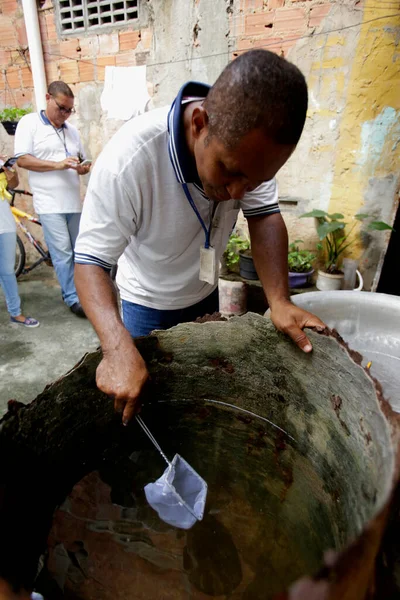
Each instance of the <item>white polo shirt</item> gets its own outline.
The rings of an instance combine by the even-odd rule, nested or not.
[[[59,161],[63,160],[68,156],[85,156],[78,131],[73,125],[66,123],[59,130],[52,125],[43,110],[41,113],[34,113],[26,115],[20,120],[16,129],[14,154],[19,157],[28,154],[42,160]],[[42,172],[29,171],[29,182],[33,197],[34,208],[37,214],[60,213],[71,213],[82,212],[82,203],[80,197],[80,191],[79,176],[74,169],[67,170]]]
[[[127,122],[108,143],[97,160],[92,173],[81,217],[80,232],[75,249],[75,262],[82,264],[94,264],[109,270],[118,261],[117,281],[122,299],[149,307],[168,310],[186,308],[206,298],[217,287],[199,280],[199,267],[200,247],[204,246],[205,236],[203,229],[183,190],[182,183],[186,182],[194,202],[205,224],[209,226],[213,205],[204,194],[192,159],[188,153],[182,129],[182,103],[185,97],[205,97],[209,88],[202,84],[190,82],[182,88],[172,107],[162,108],[146,113]],[[240,201],[232,200],[216,203],[211,234],[211,244],[215,249],[217,260],[222,256],[240,208],[247,216],[278,213],[276,181],[272,181],[263,184]]]

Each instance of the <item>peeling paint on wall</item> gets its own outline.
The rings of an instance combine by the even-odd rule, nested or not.
[[[371,212],[377,220],[393,220],[396,204],[396,193],[400,180],[400,146],[396,143],[400,135],[400,73],[399,64],[393,58],[396,52],[400,19],[397,9],[386,8],[385,13],[392,16],[371,22],[376,16],[376,0],[366,0],[362,27],[354,58],[346,100],[346,106],[341,120],[329,211],[341,212],[350,218],[358,212]],[[358,229],[356,242],[352,247],[352,256],[361,260],[367,290],[371,286],[380,256],[387,245],[389,235],[381,232],[360,234]]]
[[[384,147],[390,137],[389,144],[400,136],[400,112],[398,112],[392,107],[385,107],[381,113],[374,119],[363,123],[361,133],[360,152],[357,160],[357,164],[362,167],[368,165],[370,169],[376,167],[379,162],[382,158]]]

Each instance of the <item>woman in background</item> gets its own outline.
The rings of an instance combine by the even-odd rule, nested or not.
[[[8,199],[10,196],[6,189],[7,185],[7,180],[4,171],[5,167],[2,167],[2,172],[0,172],[0,284],[4,293],[11,323],[17,325],[33,328],[40,325],[39,321],[33,318],[24,316],[21,312],[21,303],[19,295],[17,282],[14,270],[16,251],[16,224],[12,214]]]

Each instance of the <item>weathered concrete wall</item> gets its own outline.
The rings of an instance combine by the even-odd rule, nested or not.
[[[122,122],[106,118],[100,105],[106,65],[129,66],[146,64],[148,88],[151,97],[150,108],[170,103],[183,82],[192,78],[212,83],[229,60],[249,48],[264,47],[285,56],[299,66],[306,75],[310,92],[310,103],[304,134],[296,152],[278,176],[283,213],[292,239],[305,239],[310,247],[315,246],[316,237],[312,221],[297,219],[303,211],[318,207],[332,212],[339,210],[350,218],[362,207],[363,212],[372,212],[376,218],[392,221],[396,205],[395,195],[399,179],[399,111],[400,107],[398,55],[400,20],[395,4],[369,0],[364,4],[351,0],[244,0],[144,0],[139,5],[145,8],[145,18],[135,26],[77,38],[60,38],[51,1],[47,0],[39,10],[40,23],[48,82],[60,78],[70,84],[76,96],[77,115],[72,119],[80,129],[88,153],[94,158]],[[32,102],[32,85],[22,11],[18,0],[0,0],[0,69],[0,105],[26,105]],[[363,233],[353,251],[354,257],[361,258],[367,286],[370,286],[382,253],[387,243],[387,233]],[[11,146],[0,134],[0,146]]]
[[[288,58],[300,67],[306,77],[309,88],[309,109],[303,134],[295,153],[278,175],[281,196],[296,203],[284,209],[284,213],[291,239],[305,239],[310,241],[310,248],[317,240],[313,223],[309,220],[298,220],[301,214],[314,208],[328,210],[332,191],[336,148],[340,137],[340,124],[345,107],[352,63],[359,37],[359,27],[344,29],[343,27],[354,25],[360,22],[360,11],[355,11],[351,3],[343,4],[336,3],[312,38],[298,40],[290,50]],[[340,29],[331,33],[320,34]]]
[[[126,53],[132,64],[147,64],[148,89],[152,96],[149,108],[159,107],[170,103],[183,83],[191,79],[213,83],[229,60],[228,41],[229,26],[227,12],[223,10],[224,1],[206,0],[199,2],[189,2],[185,0],[152,0],[148,4],[148,30],[151,34],[151,42],[144,52],[137,46],[135,52]],[[96,157],[106,142],[123,122],[106,118],[100,106],[100,97],[103,90],[103,82],[81,83],[74,84],[78,109],[76,123],[79,128],[91,156]],[[201,58],[208,53],[213,55],[205,59]]]
[[[340,126],[340,136],[336,151],[330,207],[333,211],[339,210],[347,216],[353,216],[362,206],[362,211],[373,214],[377,220],[393,221],[397,204],[396,198],[400,180],[400,75],[398,45],[400,38],[400,16],[398,8],[380,10],[380,16],[393,14],[376,22],[376,1],[366,0],[363,21],[355,54],[348,88],[347,99]],[[371,285],[379,259],[387,244],[387,236],[380,233],[369,234],[364,231],[353,250],[354,256],[361,259],[367,288]]]

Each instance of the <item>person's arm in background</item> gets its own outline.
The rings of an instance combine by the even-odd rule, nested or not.
[[[17,165],[22,168],[33,171],[40,172],[56,171],[68,169],[78,169],[79,161],[77,157],[68,157],[61,161],[52,161],[39,159],[30,154],[26,154],[17,158]]]
[[[131,336],[125,327],[120,316],[115,288],[109,274],[102,267],[95,265],[75,264],[75,282],[79,299],[86,314],[98,335],[103,353],[103,357],[96,371],[96,382],[99,389],[113,398],[116,412],[123,412],[123,423],[127,424],[137,410],[136,405],[142,388],[148,377],[148,372],[144,361],[137,349]]]
[[[274,214],[251,217],[247,217],[251,241],[251,249],[257,272],[263,286],[271,312],[271,319],[278,330],[283,332],[290,336],[303,351],[308,352],[312,350],[311,344],[303,330],[306,327],[325,328],[324,323],[316,316],[298,307],[291,303],[289,297],[287,255],[288,257],[288,238],[285,224],[280,213],[272,213]]]
[[[91,166],[92,165],[84,165],[78,164],[76,168],[78,175],[85,175],[90,172]]]

